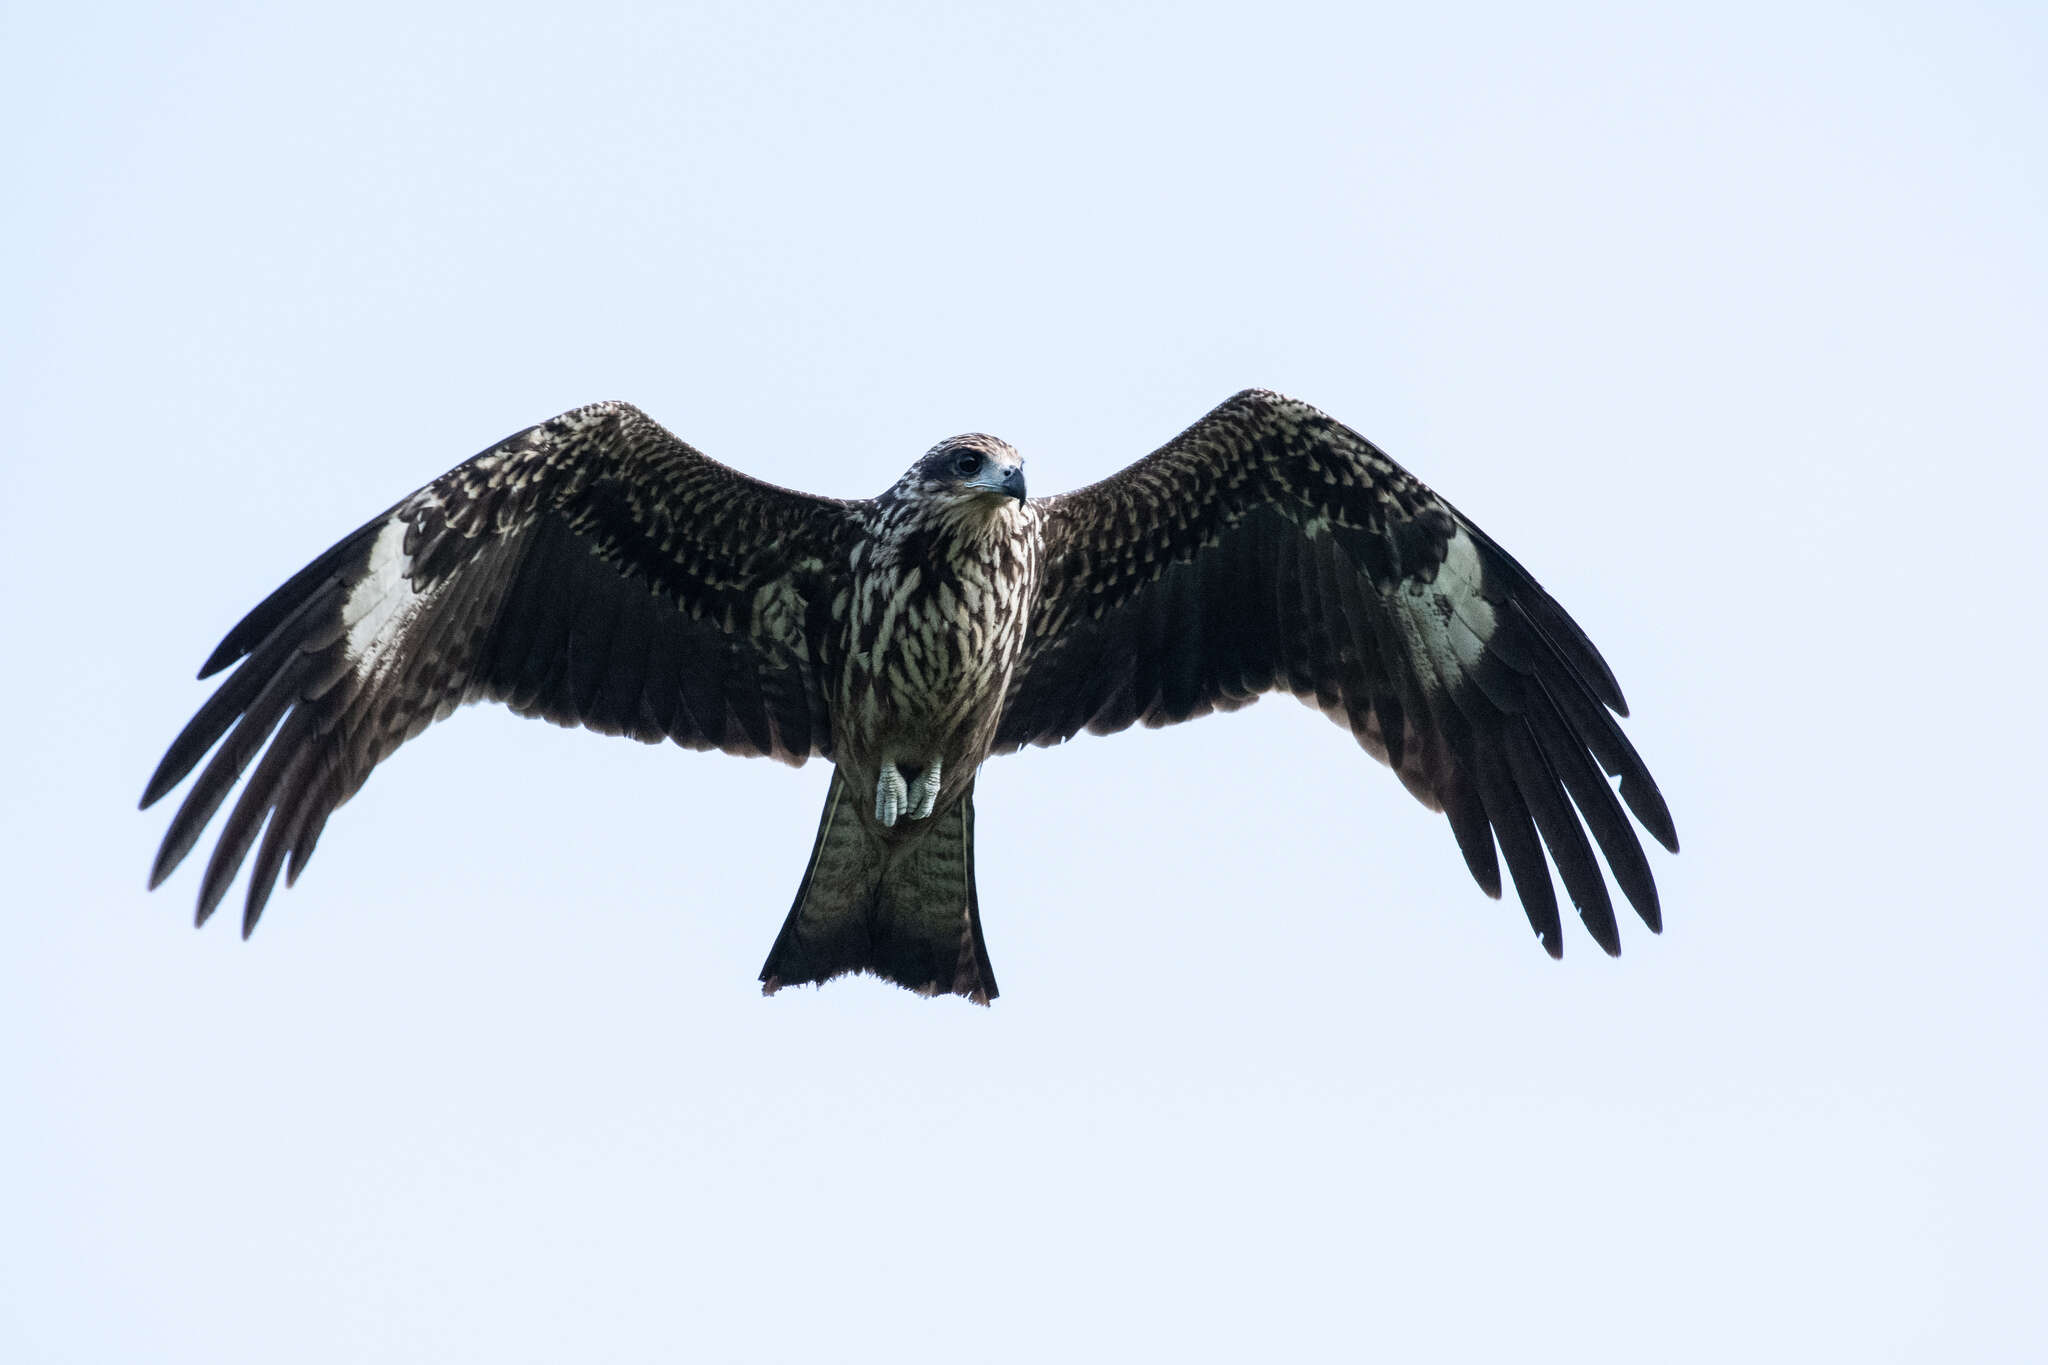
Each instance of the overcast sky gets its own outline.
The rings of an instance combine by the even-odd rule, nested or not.
[[[1475,6],[773,6],[6,6],[0,390],[13,426],[0,505],[8,948],[0,959],[0,1355],[9,1361],[1059,1357],[1996,1360],[2041,1359],[2048,942],[2040,880],[2043,452],[2048,449],[2048,21],[2039,5]],[[243,944],[229,915],[192,931],[199,859],[154,896],[142,884],[171,807],[135,813],[144,778],[207,691],[192,672],[239,615],[343,532],[503,434],[585,401],[627,397],[709,454],[776,482],[842,496],[876,493],[938,438],[979,428],[1016,444],[1040,493],[1106,476],[1248,384],[1302,396],[1365,433],[1468,512],[1561,599],[1613,664],[1685,845],[1653,856],[1668,931],[1626,923],[1618,962],[1570,924],[1562,964],[1471,883],[1449,832],[1339,730],[1294,702],[996,761],[978,788],[981,900],[1002,997],[990,1011],[858,980],[761,999],[754,977],[796,888],[829,773],[613,741],[473,709],[403,750],[330,825],[309,872]]]

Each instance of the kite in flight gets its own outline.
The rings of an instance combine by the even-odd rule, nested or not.
[[[237,667],[172,743],[142,797],[146,809],[214,753],[170,824],[150,876],[154,888],[180,864],[253,762],[200,881],[197,921],[209,918],[253,848],[242,933],[252,932],[279,877],[296,880],[331,815],[394,749],[461,705],[486,698],[565,726],[800,764],[815,754],[836,765],[807,869],[760,977],[767,992],[864,970],[921,993],[996,997],[975,888],[973,787],[986,757],[1091,733],[1172,724],[1287,690],[1339,721],[1424,804],[1443,813],[1475,881],[1498,898],[1503,860],[1542,946],[1561,956],[1560,916],[1544,848],[1595,942],[1618,954],[1619,932],[1593,843],[1636,913],[1656,932],[1661,914],[1647,859],[1622,805],[1667,850],[1679,847],[1666,803],[1614,718],[1627,710],[1612,674],[1583,632],[1519,564],[1466,518],[1363,437],[1307,404],[1256,389],[1235,395],[1156,452],[1100,483],[1052,498],[1028,500],[1018,452],[980,433],[942,441],[875,499],[826,499],[765,484],[703,456],[627,403],[595,403],[515,434],[403,499],[299,571],[229,632],[198,676]]]

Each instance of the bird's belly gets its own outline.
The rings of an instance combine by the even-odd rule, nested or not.
[[[921,758],[955,748],[955,738],[979,712],[991,708],[992,681],[985,670],[967,664],[956,647],[960,642],[926,640],[874,655],[858,688],[854,711],[857,726],[872,743],[906,758]]]
[[[850,689],[841,717],[850,729],[848,751],[870,754],[877,760],[919,764],[939,757],[950,767],[963,762],[971,767],[984,758],[1015,655],[1018,633],[992,614],[968,613],[942,600],[904,610],[855,655],[849,674]]]

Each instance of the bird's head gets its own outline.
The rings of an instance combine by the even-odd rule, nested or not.
[[[907,474],[904,482],[913,487],[921,499],[936,503],[983,507],[992,510],[1025,501],[1027,495],[1020,454],[1007,443],[982,433],[955,436],[934,446]]]

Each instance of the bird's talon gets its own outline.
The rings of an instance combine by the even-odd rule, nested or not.
[[[908,816],[913,819],[924,819],[931,815],[941,786],[942,774],[941,761],[935,757],[922,772],[914,792]]]
[[[884,827],[893,827],[909,805],[907,786],[901,773],[894,763],[884,763],[878,778],[875,807],[875,819]]]

